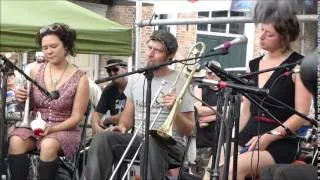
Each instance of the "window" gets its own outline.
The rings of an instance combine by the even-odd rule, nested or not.
[[[223,23],[224,24],[211,24],[211,28],[210,31],[213,32],[219,32],[224,33],[226,32],[226,28],[227,24]],[[215,18],[216,17],[227,17],[228,15],[228,11],[213,11],[211,17]]]
[[[198,24],[197,26],[197,30],[200,31],[208,31],[208,24]],[[198,17],[201,18],[208,18],[209,16],[209,12],[207,11],[205,12],[198,12]]]
[[[166,30],[170,32],[170,27],[166,25],[159,25],[158,28],[158,30]],[[168,14],[159,14],[159,20],[166,19],[168,19]]]
[[[236,34],[244,34],[244,23],[230,23],[229,32],[229,33]],[[231,17],[235,17],[239,16],[242,17],[246,15],[244,14],[246,13],[242,12],[231,11],[230,14]]]
[[[233,34],[243,34],[244,32],[244,23],[223,23],[221,24],[199,24],[197,25],[197,29],[198,31],[211,32],[228,33]],[[211,18],[224,17],[243,17],[247,14],[245,12],[229,11],[210,11],[212,12],[206,11],[201,11],[203,12],[198,12],[198,17],[201,18],[206,18],[213,17]]]

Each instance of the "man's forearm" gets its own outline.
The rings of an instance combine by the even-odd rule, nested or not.
[[[183,113],[179,112],[176,115],[175,120],[174,118],[175,123],[174,123],[177,129],[178,129],[186,135],[191,135],[192,133],[192,131],[195,126],[194,113],[192,112],[187,112]]]
[[[208,106],[202,106],[196,109],[198,109],[198,114],[199,116],[203,116],[214,115],[216,112],[212,110],[212,109],[216,110],[216,106],[206,107]]]
[[[91,121],[91,125],[95,125],[93,124],[97,125],[95,124],[100,124],[101,119],[102,115],[102,114],[99,113],[95,111],[96,112],[93,112]]]
[[[110,117],[110,123],[114,124],[118,124],[120,117],[121,113],[119,114],[117,114]]]

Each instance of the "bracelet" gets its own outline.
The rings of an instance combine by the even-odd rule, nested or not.
[[[284,137],[286,136],[286,132],[277,131],[273,130],[271,130],[270,133],[271,135],[275,135],[279,136]]]

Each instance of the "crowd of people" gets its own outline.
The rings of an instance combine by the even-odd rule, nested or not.
[[[37,86],[33,85],[28,90],[26,86],[15,86],[15,72],[11,71],[8,81],[8,90],[14,90],[16,101],[22,105],[29,96],[31,102],[29,124],[35,119],[39,113],[46,124],[44,131],[37,134],[29,127],[15,127],[8,137],[8,166],[12,180],[22,180],[28,177],[30,163],[27,154],[36,149],[39,153],[38,171],[40,180],[54,180],[58,172],[59,162],[58,157],[62,155],[68,158],[72,157],[78,150],[81,139],[81,122],[89,105],[93,108],[90,118],[92,133],[90,140],[88,155],[83,173],[83,178],[89,180],[102,180],[109,179],[113,172],[114,167],[120,159],[133,136],[133,132],[138,132],[126,157],[131,159],[144,141],[145,136],[144,128],[146,116],[146,101],[145,96],[147,89],[146,77],[142,74],[136,74],[115,79],[101,91],[95,83],[86,76],[85,72],[67,61],[67,55],[75,56],[75,48],[76,32],[67,25],[62,23],[53,23],[38,30],[35,41],[41,50],[35,54],[35,62],[27,65],[24,72],[50,92],[56,91],[60,95],[54,99],[46,96]],[[178,73],[167,65],[156,69],[152,73],[151,98],[157,97],[155,103],[150,106],[150,120],[157,119],[151,129],[158,130],[167,119],[177,100],[181,103],[173,118],[172,137],[176,143],[172,145],[149,135],[149,149],[142,147],[138,156],[140,163],[140,175],[147,170],[147,179],[161,180],[170,175],[170,169],[180,168],[184,160],[184,153],[187,147],[186,138],[196,130],[196,141],[197,157],[195,162],[201,170],[196,172],[204,179],[210,179],[212,168],[211,159],[213,143],[217,141],[214,134],[217,116],[217,105],[219,88],[215,86],[189,86],[182,99],[177,99],[183,90],[186,77],[174,83]],[[246,147],[247,151],[240,152],[237,160],[238,168],[234,173],[232,156],[230,162],[228,179],[232,179],[232,174],[237,173],[237,179],[244,180],[249,177],[264,179],[281,179],[288,169],[304,169],[310,179],[314,178],[316,170],[310,165],[299,167],[291,167],[291,163],[295,160],[299,141],[293,138],[289,138],[290,132],[294,132],[309,122],[292,112],[286,110],[267,97],[252,95],[251,98],[266,108],[268,112],[262,111],[246,97],[242,97],[240,120],[239,151]],[[260,46],[267,53],[250,61],[248,68],[250,72],[255,72],[297,62],[304,57],[300,54],[292,50],[290,44],[299,37],[299,23],[296,16],[292,15],[285,18],[272,17],[261,23]],[[269,95],[285,103],[297,111],[307,115],[311,104],[312,94],[304,87],[299,74],[283,76],[283,69],[276,70],[252,76],[251,80],[257,88],[269,88]],[[178,49],[178,42],[174,35],[164,30],[155,30],[146,42],[145,59],[145,67],[167,63],[174,57]],[[109,77],[120,75],[128,72],[128,67],[126,61],[119,59],[109,59],[105,67]],[[218,76],[209,69],[205,69],[207,79],[220,80]],[[162,85],[164,80],[168,84],[162,88],[160,95],[155,93]],[[219,154],[222,165],[223,164],[224,150]],[[144,159],[146,150],[149,155],[146,165]],[[123,175],[121,171],[115,175],[119,178]],[[219,176],[223,176],[223,165]],[[217,62],[215,66],[222,67]],[[192,92],[197,99],[192,98]]]

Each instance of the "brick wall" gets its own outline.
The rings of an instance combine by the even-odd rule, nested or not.
[[[179,47],[178,51],[176,55],[176,59],[184,59],[188,55],[191,48],[195,43],[196,41],[196,34],[197,28],[196,30],[196,25],[178,25],[177,28],[177,32],[176,36],[178,41]],[[197,13],[183,13],[178,14],[178,16],[179,19],[186,19],[195,18],[197,17]]]
[[[106,18],[108,18],[110,20],[118,23],[128,27],[134,29],[135,21],[135,7],[133,6],[128,6],[122,5],[124,6],[109,6],[106,12]],[[104,67],[105,67],[107,60],[111,58],[110,56],[105,55],[101,55],[99,63],[99,78],[101,77],[105,77],[108,75],[107,74]],[[127,60],[127,57],[117,57],[121,59]],[[134,36],[135,38],[134,31],[132,37],[133,37],[132,42],[134,43]],[[134,48],[134,44],[132,45]]]
[[[132,42],[133,42],[132,46],[135,47],[135,35],[136,37],[135,30],[136,9],[135,6],[130,6],[122,5],[120,6],[115,6],[109,7],[107,12],[106,14],[106,18],[119,23],[128,27],[132,28]],[[142,28],[141,29],[141,58],[144,59],[145,45],[145,43],[147,39],[151,34],[154,28],[150,27],[144,27]],[[142,19],[147,19],[151,17],[153,12],[153,6],[143,6],[142,9]],[[105,64],[106,62],[105,61],[109,58],[104,56],[100,64]],[[135,55],[135,52],[133,52],[132,56],[134,59]]]
[[[318,41],[318,50],[320,53],[320,15],[319,17],[320,13],[320,1],[318,0],[318,28],[317,26],[318,32],[318,38],[317,36],[318,40],[317,43]]]
[[[188,54],[190,47],[195,43],[196,39],[196,25],[181,25],[177,27],[177,31],[176,36],[178,41],[179,47],[178,51],[175,57],[177,59],[181,59],[185,58],[186,54]],[[108,9],[106,16],[108,18],[111,20],[127,26],[133,29],[133,42],[135,42],[135,12],[135,7],[129,6],[113,6]],[[146,26],[141,28],[141,53],[140,58],[141,56],[140,62],[141,62],[140,66],[144,66],[143,65],[145,58],[145,50],[146,44],[145,44],[149,37],[152,33],[154,29],[154,26]],[[153,6],[147,5],[142,7],[142,20],[146,20],[152,17],[153,10]],[[181,14],[178,14],[178,18],[193,18],[197,17],[197,13],[185,13]],[[105,63],[105,59],[100,63]],[[135,47],[135,44],[132,45]],[[118,15],[121,14],[121,16]],[[134,58],[134,53],[133,56]]]
[[[140,39],[141,44],[140,45],[141,49],[141,53],[140,55],[141,59],[139,60],[140,62],[140,67],[142,67],[144,65],[145,57],[146,43],[149,38],[154,30],[154,27],[152,26],[145,26],[141,28],[140,31],[141,32]],[[154,9],[154,7],[152,6],[144,6],[142,9],[141,15],[142,15],[141,19],[143,20],[147,20],[151,18],[149,17],[152,17]]]

